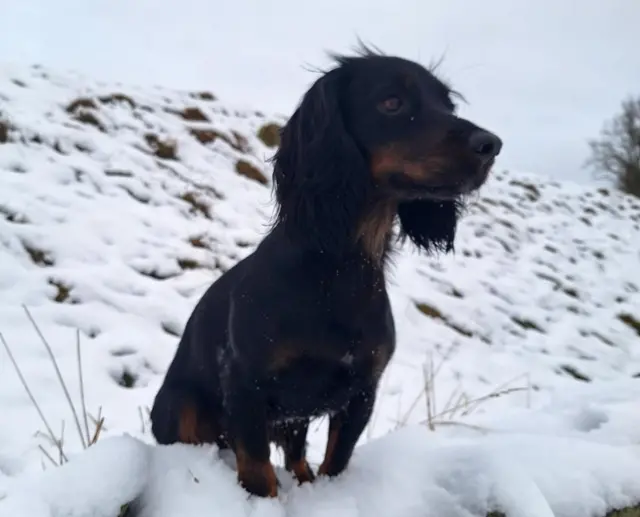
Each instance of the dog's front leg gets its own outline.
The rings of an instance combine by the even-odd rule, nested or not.
[[[330,421],[328,438],[324,460],[318,471],[318,475],[336,476],[342,472],[347,466],[354,450],[356,443],[371,417],[375,401],[376,391],[376,386],[372,385],[358,393],[348,404],[345,409],[331,417]]]
[[[275,472],[270,460],[270,449],[267,425],[265,401],[256,383],[244,376],[240,369],[232,367],[226,379],[225,385],[226,397],[225,404],[227,412],[228,425],[232,446],[236,455],[237,473],[240,484],[251,494],[263,497],[276,497],[278,484]]]

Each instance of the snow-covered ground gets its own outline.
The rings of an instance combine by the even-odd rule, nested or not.
[[[365,432],[351,469],[341,478],[298,488],[287,483],[278,501],[247,500],[227,462],[217,460],[216,448],[152,447],[147,413],[188,315],[207,285],[252,250],[266,230],[272,211],[268,158],[275,151],[259,137],[271,123],[283,123],[282,117],[235,107],[203,93],[99,83],[81,76],[38,67],[3,67],[0,83],[0,330],[56,437],[63,435],[68,465],[52,467],[58,456],[3,347],[0,352],[0,516],[115,515],[120,505],[138,496],[137,511],[147,517],[182,515],[347,516],[482,515],[492,509],[512,515],[601,516],[609,509],[640,503],[640,233],[640,201],[597,186],[582,186],[496,168],[495,174],[471,204],[459,230],[456,255],[427,258],[406,249],[391,270],[388,281],[400,339],[397,353],[383,380],[374,418]],[[85,453],[54,368],[30,315],[51,347],[75,405],[81,407],[75,334],[79,328],[85,396],[91,434],[100,415],[105,418],[98,442]],[[325,448],[326,421],[311,428],[310,460],[317,465]]]

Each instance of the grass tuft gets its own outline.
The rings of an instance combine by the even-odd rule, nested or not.
[[[207,218],[207,219],[211,219],[210,208],[209,204],[199,199],[199,194],[192,191],[183,193],[179,198],[191,205],[190,213],[195,214],[200,214]]]
[[[62,374],[50,345],[27,307],[23,305],[24,310],[29,320],[40,339],[48,355],[66,399],[69,405],[80,441],[84,449],[93,445],[98,441],[101,431],[104,427],[104,419],[101,415],[101,408],[96,419],[91,417],[87,411],[85,398],[80,335],[80,331],[76,329],[76,354],[78,369],[79,387],[81,407],[79,413],[72,401],[67,384]],[[68,462],[68,456],[64,449],[64,421],[59,435],[53,432],[52,428],[37,401],[4,336],[0,332],[0,340],[21,383],[44,425],[47,432],[43,435],[56,449],[58,453],[57,461],[41,444],[39,448],[44,456],[56,467]],[[89,418],[93,420],[94,428],[90,433]]]
[[[262,126],[258,131],[257,136],[264,144],[264,145],[270,148],[274,148],[280,146],[281,138],[280,134],[281,130],[281,126],[275,123],[270,123]]]
[[[49,279],[49,284],[56,288],[57,290],[55,297],[52,299],[57,303],[63,303],[69,299],[70,293],[72,288],[69,286],[61,282],[54,279]]]
[[[50,256],[48,252],[44,251],[24,242],[23,241],[23,246],[25,250],[28,254],[32,262],[37,265],[42,266],[48,267],[54,265],[54,261]]]
[[[255,181],[263,185],[267,185],[268,181],[265,175],[256,167],[247,161],[240,159],[236,164],[235,170],[239,174],[247,178]]]

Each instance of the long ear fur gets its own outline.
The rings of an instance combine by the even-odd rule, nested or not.
[[[419,248],[428,252],[441,251],[448,252],[453,251],[457,223],[463,204],[458,201],[445,201],[441,202],[420,200],[400,203],[398,210],[402,238],[408,238]]]
[[[356,224],[364,206],[371,180],[367,170],[365,157],[346,129],[340,103],[340,95],[343,80],[341,68],[337,68],[325,74],[308,91],[282,131],[280,147],[274,157],[274,183],[278,210],[276,224],[281,224],[291,238],[305,247],[328,253],[339,254],[345,251],[355,239]]]

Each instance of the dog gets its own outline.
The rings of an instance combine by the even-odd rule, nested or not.
[[[311,419],[329,415],[329,428],[326,451],[317,475],[332,477],[341,474],[348,465],[357,441],[371,418],[380,378],[396,350],[395,324],[385,283],[385,268],[396,243],[408,238],[417,248],[427,252],[452,251],[456,227],[465,196],[483,185],[503,144],[498,136],[456,115],[456,94],[430,70],[412,61],[365,48],[351,56],[333,55],[335,66],[321,75],[304,96],[281,132],[281,142],[273,159],[273,180],[277,211],[268,232],[253,252],[217,279],[202,296],[189,318],[174,357],[154,401],[151,415],[153,435],[158,443],[214,443],[235,453],[238,481],[251,495],[276,498],[280,486],[270,459],[270,443],[274,443],[284,451],[285,468],[301,483],[314,481],[315,475],[306,458],[307,432]]]

